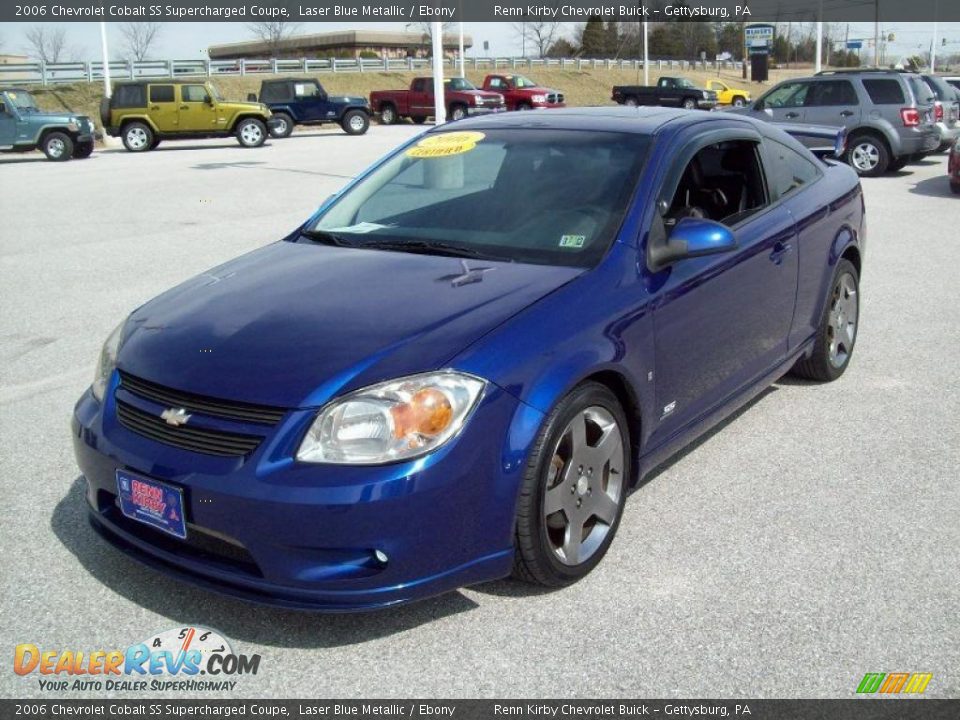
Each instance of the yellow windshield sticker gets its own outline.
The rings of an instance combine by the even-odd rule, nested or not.
[[[405,153],[408,157],[417,158],[430,158],[445,157],[465,153],[474,149],[477,143],[485,137],[484,133],[473,131],[461,131],[428,136],[419,142]]]

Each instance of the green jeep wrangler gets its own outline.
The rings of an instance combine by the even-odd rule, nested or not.
[[[21,89],[0,87],[0,152],[24,152],[41,149],[49,160],[58,161],[89,157],[94,150],[94,124],[88,117],[68,112],[40,112],[32,95]]]
[[[224,101],[214,86],[208,82],[178,80],[152,80],[118,83],[114,88],[112,97],[102,99],[100,109],[101,119],[108,135],[121,138],[127,151],[138,152],[154,149],[163,140],[235,136],[243,147],[259,147],[267,140],[268,128],[276,124],[270,111],[265,105],[258,103]]]

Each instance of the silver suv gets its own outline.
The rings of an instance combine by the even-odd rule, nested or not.
[[[953,147],[954,142],[960,135],[960,92],[945,79],[934,75],[924,74],[920,76],[935,96],[934,117],[934,122],[939,134],[940,142],[939,151],[944,151]]]
[[[934,94],[919,75],[891,70],[858,69],[850,71],[825,71],[812,77],[792,79],[779,83],[751,104],[731,112],[746,114],[769,122],[846,128],[848,140],[845,159],[861,176],[878,176],[889,170],[899,170],[908,163],[936,151],[941,141],[934,119]]]

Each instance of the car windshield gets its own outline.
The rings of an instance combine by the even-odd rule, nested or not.
[[[28,92],[16,90],[18,91],[8,91],[6,95],[18,109],[25,110],[37,110],[38,107],[34,97]]]
[[[571,266],[590,267],[599,261],[617,233],[643,164],[650,138],[639,134],[567,130],[500,129],[494,130],[429,133],[389,159],[340,197],[304,233],[305,239],[360,247]]]
[[[453,78],[445,80],[446,86],[452,90],[476,90],[477,88],[468,80],[464,78]]]
[[[695,88],[694,84],[689,79],[683,78],[677,79],[676,86],[684,88]]]
[[[209,92],[213,99],[217,101],[222,101],[222,97],[217,88],[217,87],[211,84],[207,86]]]
[[[519,89],[537,87],[537,83],[523,76],[514,76],[513,79],[514,86]]]

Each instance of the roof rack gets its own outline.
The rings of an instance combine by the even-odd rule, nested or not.
[[[885,68],[848,68],[842,69],[825,70],[815,73],[815,76],[822,76],[838,74],[880,73],[902,73],[913,72],[905,69]]]

